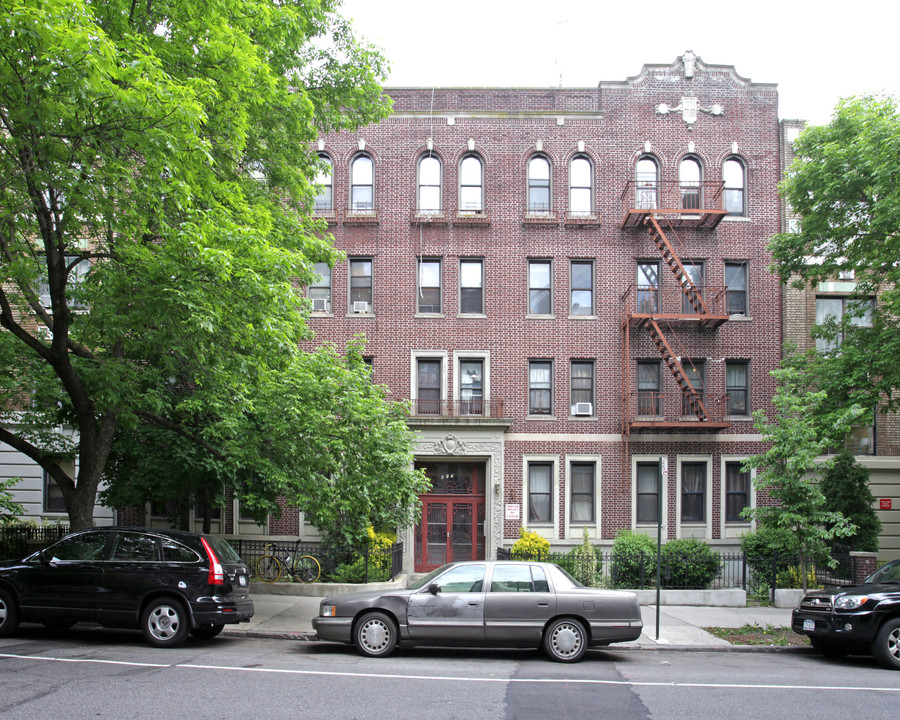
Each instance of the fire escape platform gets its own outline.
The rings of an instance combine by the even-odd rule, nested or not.
[[[706,329],[715,329],[730,319],[730,315],[712,314],[650,314],[632,313],[626,315],[625,321],[633,327],[643,328],[652,320],[664,325],[686,328],[696,327]]]
[[[715,432],[731,428],[731,423],[727,421],[699,421],[695,418],[679,421],[645,420],[636,419],[629,421],[626,425],[626,434],[632,434],[636,432],[653,430],[669,432],[674,431],[703,433],[708,432]]]
[[[635,208],[627,208],[620,228],[625,229],[635,228],[644,226],[651,215],[661,221],[665,221],[667,225],[679,229],[685,228],[714,229],[727,214],[725,210],[704,208],[694,209],[668,208],[655,209]]]

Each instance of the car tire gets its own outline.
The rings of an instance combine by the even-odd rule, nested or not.
[[[209,624],[205,625],[202,625],[191,630],[190,634],[197,639],[206,640],[214,638],[220,634],[224,628],[224,624]]]
[[[879,663],[886,668],[900,671],[900,618],[896,617],[885,621],[879,629],[871,646],[872,654]]]
[[[850,650],[846,646],[835,641],[827,639],[810,637],[810,642],[814,650],[825,657],[838,659],[843,658],[850,654]]]
[[[546,628],[543,639],[543,648],[550,659],[557,662],[575,662],[581,659],[587,647],[588,638],[583,623],[573,618],[560,618],[551,622]]]
[[[14,633],[18,625],[18,613],[16,605],[12,595],[6,590],[0,589],[0,637],[8,637]]]
[[[353,637],[355,646],[362,655],[375,658],[386,657],[392,654],[396,648],[398,632],[396,624],[388,615],[380,612],[371,612],[362,616],[354,627]]]
[[[167,648],[180,646],[185,640],[189,631],[190,621],[186,610],[181,602],[173,598],[164,597],[154,599],[147,605],[142,614],[141,629],[146,641],[153,646]]]

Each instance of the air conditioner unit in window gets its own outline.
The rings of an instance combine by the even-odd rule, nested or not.
[[[574,415],[579,416],[589,416],[593,415],[593,410],[592,403],[586,403],[582,402],[580,403],[576,403],[574,407]]]
[[[313,301],[313,312],[328,312],[328,300],[325,298],[314,298]]]
[[[368,303],[364,301],[354,301],[352,304],[352,313],[368,313]]]

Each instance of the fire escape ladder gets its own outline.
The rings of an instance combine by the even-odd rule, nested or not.
[[[662,332],[656,320],[651,318],[646,323],[653,342],[666,365],[679,386],[689,407],[699,420],[705,422],[710,420],[707,410],[699,394],[685,374],[683,367],[673,352],[671,347]]]
[[[706,316],[709,312],[702,294],[702,290],[694,284],[672,245],[652,213],[647,216],[647,222],[650,226],[649,231],[651,238],[674,275],[678,281],[683,293],[687,297],[696,315]]]

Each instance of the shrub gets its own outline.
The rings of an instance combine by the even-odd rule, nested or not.
[[[612,555],[612,578],[615,585],[620,587],[639,588],[647,584],[655,584],[656,552],[656,542],[648,536],[625,529],[617,533],[614,541]]]
[[[359,557],[351,562],[338,565],[331,574],[330,579],[332,582],[343,583],[365,583],[367,578],[366,573],[366,557]],[[371,558],[368,565],[368,582],[384,581],[389,579],[389,565],[387,569],[380,567],[381,566]]]
[[[799,589],[803,588],[803,581],[801,571],[799,565],[792,565],[778,571],[777,576],[777,583],[776,587],[787,589]],[[812,589],[821,588],[822,586],[818,581],[814,570],[807,571],[807,588]]]
[[[520,530],[520,537],[513,545],[511,549],[511,559],[545,560],[549,554],[550,546],[550,542],[535,532],[529,531],[524,526]]]
[[[820,485],[820,489],[826,498],[825,509],[834,512],[839,512],[858,528],[853,535],[846,537],[835,537],[830,544],[834,554],[846,554],[852,550],[877,552],[879,548],[879,535],[881,531],[881,523],[874,508],[874,498],[869,485],[870,471],[856,462],[851,452],[843,451],[837,455],[833,464],[829,466],[823,474]]]
[[[573,549],[567,554],[566,559],[571,561],[572,569],[568,570],[578,582],[587,587],[595,587],[600,585],[602,577],[602,551],[598,548],[591,545],[589,541],[588,530],[583,528],[583,544]]]
[[[716,577],[720,568],[720,557],[707,543],[695,538],[679,538],[670,540],[662,547],[662,582],[664,587],[678,588],[705,589]]]
[[[787,530],[763,527],[756,531],[745,533],[741,540],[741,547],[746,556],[746,560],[753,574],[767,579],[771,578],[773,561],[777,553],[777,569],[784,569],[796,562],[799,551],[797,540],[793,534]]]

